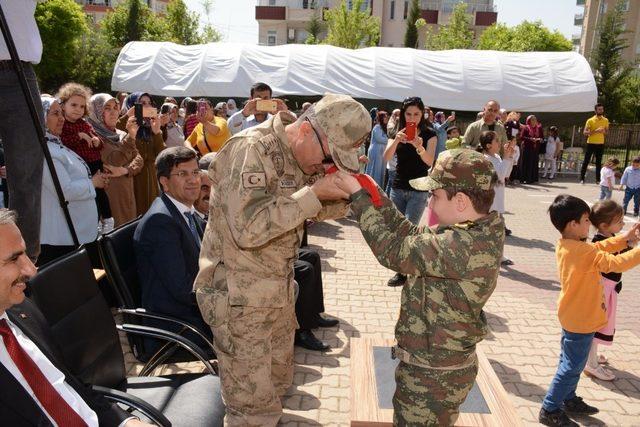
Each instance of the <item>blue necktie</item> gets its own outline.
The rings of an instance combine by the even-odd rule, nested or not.
[[[197,245],[198,249],[200,249],[201,245],[200,234],[199,236],[198,230],[196,224],[195,214],[190,212],[185,212],[184,214],[187,218],[189,223],[189,227]]]

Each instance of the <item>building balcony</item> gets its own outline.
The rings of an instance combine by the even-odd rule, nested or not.
[[[573,34],[572,37],[572,41],[574,45],[580,45],[581,41],[582,34],[580,33],[576,34]]]
[[[475,26],[489,26],[497,22],[497,12],[483,11],[477,11],[475,14]]]
[[[581,14],[575,14],[574,19],[574,25],[577,26],[583,26],[584,14],[580,13]]]
[[[286,20],[286,7],[282,6],[256,6],[255,11],[255,20]]]
[[[76,0],[77,2],[78,3],[84,6],[93,6],[112,7],[113,5],[113,0]]]

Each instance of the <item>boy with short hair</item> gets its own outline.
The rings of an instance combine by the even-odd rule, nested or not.
[[[629,231],[599,242],[591,243],[585,241],[589,233],[590,222],[589,217],[591,211],[587,203],[580,199],[569,195],[558,195],[549,209],[550,219],[554,226],[562,235],[556,246],[556,256],[561,284],[561,290],[558,301],[558,316],[562,329],[560,358],[557,370],[544,399],[539,415],[539,422],[548,426],[578,426],[566,414],[589,415],[597,413],[598,409],[587,404],[575,394],[580,375],[585,366],[595,332],[607,324],[607,318],[603,291],[600,281],[600,272],[624,272],[640,263],[640,248],[635,248],[617,255],[612,254],[635,244],[638,239],[637,234],[640,229],[640,223],[634,224]]]
[[[638,216],[640,207],[640,155],[632,160],[632,164],[625,169],[620,183],[620,191],[626,186],[623,202],[623,208],[626,215],[627,209],[629,203],[632,198],[634,199],[634,216]]]
[[[452,126],[447,129],[447,135],[448,139],[445,143],[446,150],[461,148],[462,140],[459,129],[455,126]]]
[[[400,314],[395,331],[397,342],[391,356],[400,360],[396,373],[397,386],[393,399],[395,425],[453,425],[458,417],[458,407],[466,398],[475,380],[478,368],[475,347],[485,336],[488,330],[483,307],[495,288],[505,239],[504,222],[497,212],[489,212],[495,194],[494,187],[497,177],[492,164],[480,153],[467,149],[442,151],[429,176],[409,181],[415,189],[432,192],[429,206],[439,219],[438,227],[418,227],[410,223],[378,189],[382,202],[377,208],[369,195],[351,175],[340,173],[335,183],[350,196],[352,213],[359,222],[363,236],[381,264],[397,272],[409,275],[403,288]]]

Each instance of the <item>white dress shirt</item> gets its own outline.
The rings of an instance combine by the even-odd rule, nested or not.
[[[43,46],[37,25],[34,16],[37,0],[0,0],[1,6],[9,27],[19,58],[23,61],[35,64],[39,63],[41,59]],[[10,60],[11,58],[5,42],[4,37],[0,37],[0,60]]]
[[[64,374],[55,367],[51,362],[31,340],[15,325],[9,320],[6,312],[3,312],[0,319],[6,319],[9,326],[16,338],[19,344],[39,368],[54,388],[76,413],[86,422],[89,427],[98,427],[99,424],[97,415],[84,401],[73,388],[66,383]],[[53,425],[58,426],[47,412],[37,398],[35,394],[10,356],[2,338],[0,338],[0,362],[15,378],[19,382],[47,416]]]
[[[228,120],[227,124],[231,134],[234,135],[241,131],[255,126],[271,118],[271,114],[267,114],[266,119],[262,122],[257,121],[254,115],[247,116],[246,118],[243,114],[243,110],[241,109],[231,116]]]
[[[172,202],[181,214],[186,223],[189,228],[190,224],[189,219],[185,213],[189,213],[192,214],[195,212],[195,208],[192,206],[190,207],[178,201],[172,197],[167,193],[164,193]]]

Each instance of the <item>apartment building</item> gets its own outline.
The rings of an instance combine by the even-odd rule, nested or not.
[[[105,17],[106,13],[125,0],[76,0],[76,2],[82,5],[84,12],[90,16],[95,24],[97,23]],[[167,9],[167,6],[170,0],[144,0],[144,1],[154,13],[161,14],[165,13]]]
[[[324,10],[339,5],[342,0],[258,0],[255,10],[255,17],[259,25],[259,45],[277,45],[291,43],[304,43],[308,35],[306,29],[309,22],[314,14],[322,20]],[[379,17],[381,22],[381,33],[380,46],[397,47],[404,47],[404,36],[406,29],[406,20],[410,12],[411,0],[366,0],[363,4],[363,9],[370,8],[372,15]],[[422,0],[420,4],[421,8],[421,17],[425,19],[427,26],[421,29],[419,46],[422,46],[425,32],[428,27],[437,32],[438,27],[447,23],[454,7],[462,0]],[[497,21],[497,12],[492,0],[467,0],[467,10],[472,16],[472,28],[476,37],[480,35],[484,29]],[[355,1],[350,0],[346,2],[350,8]]]
[[[583,7],[583,12],[576,14],[574,18],[574,24],[581,27],[581,33],[573,35],[573,42],[579,52],[589,60],[592,52],[598,41],[598,27],[607,11],[614,10],[617,0],[577,0],[576,4]],[[625,27],[628,32],[625,36],[627,38],[629,46],[623,51],[623,58],[628,61],[633,61],[640,57],[640,0],[626,0],[624,13],[625,17]]]

